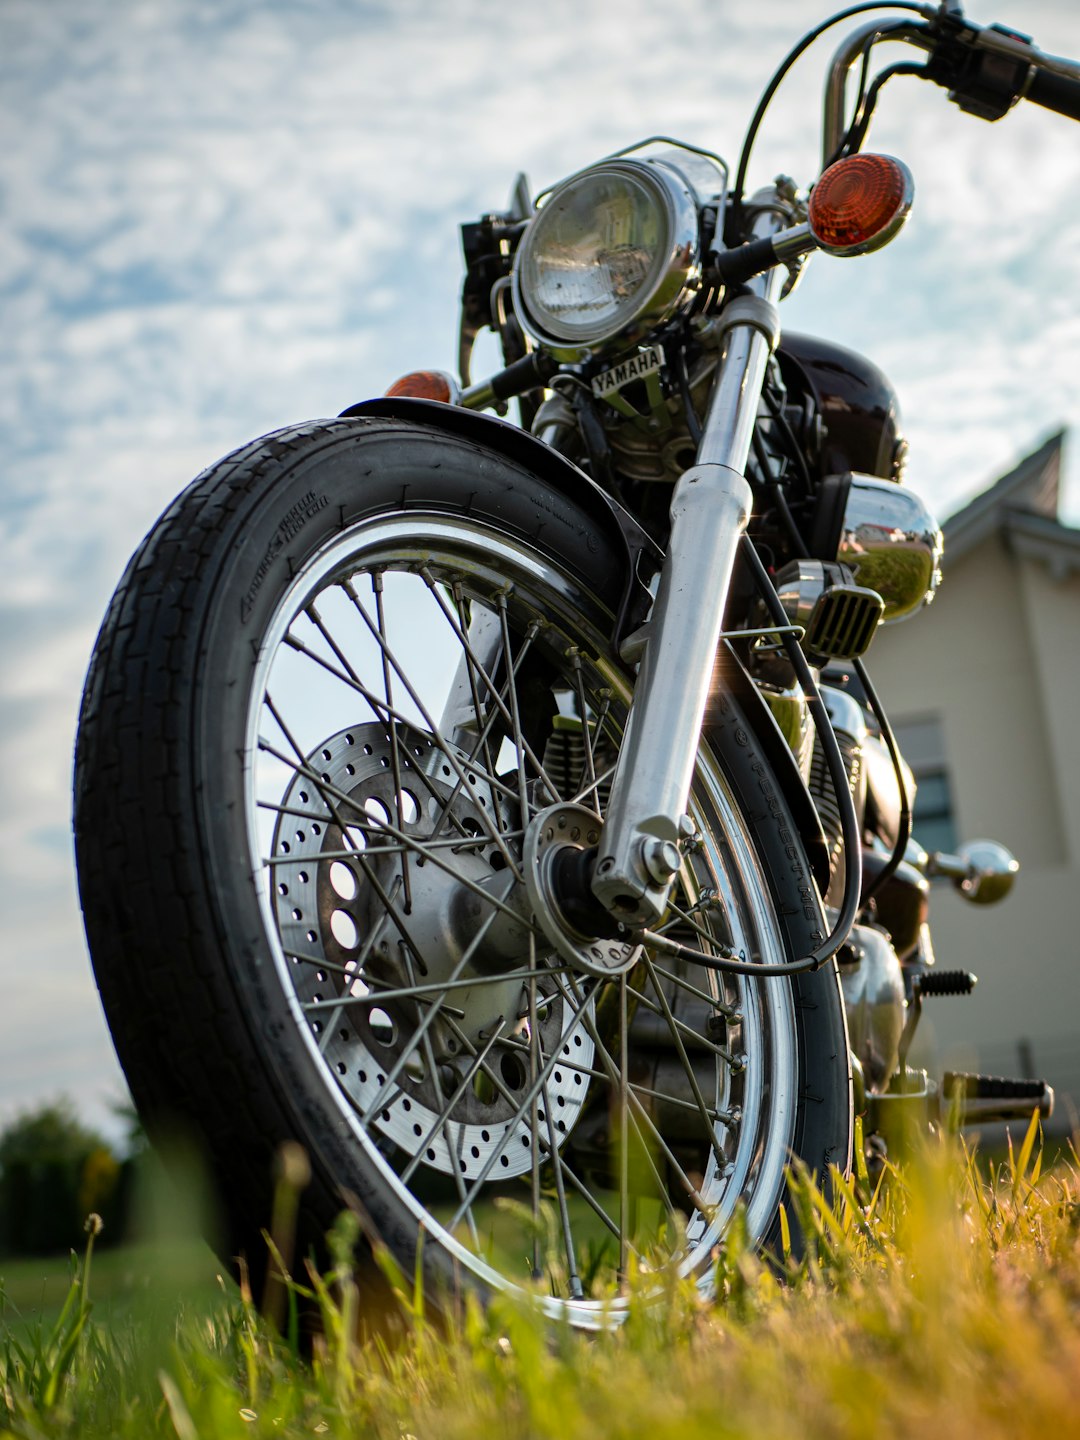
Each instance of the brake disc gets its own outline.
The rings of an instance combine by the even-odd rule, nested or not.
[[[584,1027],[592,1008],[576,1014],[544,967],[550,947],[530,933],[527,916],[517,926],[485,896],[501,901],[511,879],[504,850],[520,854],[518,840],[498,840],[520,826],[516,808],[460,751],[455,753],[465,781],[426,733],[399,724],[394,735],[377,722],[345,728],[314,749],[285,792],[273,841],[273,902],[283,949],[292,967],[296,994],[320,1052],[358,1112],[384,1140],[434,1170],[465,1176],[516,1176],[532,1168],[534,1143],[547,1152],[552,1132],[559,1147],[575,1125],[588,1092],[595,1047]],[[497,929],[502,939],[484,946]]]

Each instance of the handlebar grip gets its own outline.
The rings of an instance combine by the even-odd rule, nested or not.
[[[1075,79],[1036,67],[1034,76],[1024,96],[1025,99],[1074,120],[1080,120],[1080,79]]]

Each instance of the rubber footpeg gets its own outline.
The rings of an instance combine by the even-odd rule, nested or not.
[[[1043,1100],[1049,1088],[1045,1080],[1031,1079],[1018,1079],[960,1072],[946,1072],[943,1078],[942,1091],[946,1099],[1027,1100],[1037,1103]]]
[[[939,971],[933,970],[920,974],[918,982],[920,996],[941,996],[966,995],[972,992],[977,982],[977,977],[972,973],[960,970],[952,971]]]

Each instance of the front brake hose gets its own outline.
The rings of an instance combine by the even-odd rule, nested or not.
[[[841,826],[845,866],[844,900],[833,930],[810,955],[791,962],[779,964],[759,964],[735,959],[729,954],[709,956],[696,949],[646,930],[640,937],[650,948],[676,955],[708,969],[747,975],[780,975],[817,970],[833,958],[848,937],[861,905],[861,834],[847,771],[828,715],[806,658],[795,636],[790,633],[790,623],[769,576],[749,536],[743,534],[742,547],[771,616],[777,627],[806,698],[835,792]]]

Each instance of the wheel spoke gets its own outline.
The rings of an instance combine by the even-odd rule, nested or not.
[[[403,1046],[401,1053],[388,1071],[384,1083],[367,1108],[366,1115],[369,1119],[383,1108],[387,1094],[411,1055],[415,1052],[416,1046],[427,1033],[435,1019],[441,1014],[441,1000],[437,996],[434,1002],[417,1025],[412,1037],[412,1045],[408,1047]],[[462,955],[441,988],[445,990],[452,987],[468,964],[494,919],[494,910],[481,925],[474,938]]]
[[[339,1004],[350,1006],[370,1006],[389,1000],[423,1000],[457,990],[477,989],[485,984],[495,984],[507,979],[515,980],[549,976],[565,973],[561,968],[545,969],[538,971],[511,971],[507,975],[483,976],[401,986],[386,990],[320,1001],[302,1002],[304,1013],[316,1013]],[[340,970],[354,980],[364,979],[365,983],[378,984],[378,977],[361,976],[359,971],[347,971],[342,967],[329,966],[327,962],[317,957],[296,955],[298,959],[306,959],[325,968]]]
[[[707,1003],[718,1013],[734,1023],[742,1020],[742,1013],[734,1006],[728,1005],[715,996],[695,986],[685,978],[663,967],[653,959],[652,968],[658,976],[669,981],[689,994]]]
[[[456,773],[460,784],[468,789],[468,776],[454,750],[446,741],[427,707],[394,654],[367,613],[351,580],[345,580],[342,584],[354,607],[378,645],[385,654],[393,670],[398,674],[407,693],[423,718],[424,722],[437,746]],[[501,851],[508,866],[517,879],[521,879],[521,873],[516,859],[484,808],[479,806],[480,822]],[[490,783],[495,777],[485,777]]]
[[[510,1118],[501,1122],[506,1127],[503,1144],[493,1150],[478,1175],[473,1181],[469,1194],[469,1203],[473,1203],[509,1138],[530,1108],[559,1062],[560,1056],[557,1050],[547,1061],[543,1062],[535,1079],[531,1079],[525,1095]],[[564,1045],[582,1024],[585,1017],[583,1010],[578,1010],[562,1035]],[[463,1212],[459,1209],[450,1223],[451,1230],[460,1219]]]
[[[639,1097],[660,1101],[667,1106],[699,1113],[697,1103],[666,1091],[662,1092],[638,1082],[628,1081],[629,1089]],[[559,1061],[559,1068],[588,1077],[606,1085],[621,1086],[621,1074],[613,1081],[612,1076],[605,1071],[563,1058]],[[735,1123],[734,1118],[729,1112],[711,1107],[707,1113],[711,1121],[731,1126]],[[503,1048],[516,1049],[526,1052],[527,1046],[505,1036],[501,1043]]]
[[[390,844],[366,845],[365,852],[368,857],[418,853],[418,845],[423,847],[420,852],[437,864],[430,852],[439,848],[457,854],[486,848],[489,842],[484,838],[457,837],[438,840],[425,838],[420,842],[410,835],[406,841]],[[259,801],[259,808],[295,818],[319,821],[326,819],[324,813],[306,811]],[[369,819],[350,824],[350,829],[359,830],[367,837],[389,833],[387,826],[369,817]],[[356,857],[356,849],[334,849],[329,847],[319,851],[319,861],[350,860]],[[270,868],[298,865],[294,855],[263,857],[262,864]],[[506,832],[508,838],[521,840],[522,831]]]
[[[486,773],[493,776],[496,770],[496,762],[491,753],[489,736],[494,724],[495,712],[492,708],[486,722],[481,723],[484,711],[477,684],[477,677],[472,644],[468,644],[463,650],[473,710],[479,732],[477,747],[483,750]],[[456,584],[453,590],[455,604],[458,612],[459,622],[462,633],[467,633],[467,625],[464,612],[465,604],[460,585]]]
[[[305,762],[298,764],[268,743],[261,743],[259,748],[287,765],[298,775],[311,781],[326,801],[330,817],[344,834],[356,830],[364,834],[389,835],[406,848],[449,874],[495,909],[504,913],[523,926],[529,926],[520,914],[485,887],[463,875],[452,862],[441,857],[432,846],[439,843],[401,831],[390,822],[371,816],[343,821],[328,801],[332,799],[350,807],[356,802],[345,792],[325,781]],[[303,812],[266,804],[269,809],[318,821],[326,821],[328,815],[318,812]],[[364,866],[366,857],[380,852],[354,849],[344,852],[348,858]],[[441,842],[445,849],[463,848],[470,843],[467,838],[460,842]],[[293,857],[285,857],[291,863],[297,863]]]
[[[437,1116],[427,1134],[419,1141],[414,1155],[399,1177],[406,1184],[421,1162],[424,1152],[430,1144],[433,1137],[448,1121],[453,1111],[474,1080],[491,1050],[501,1036],[506,1024],[505,1017],[499,1017],[496,1027],[484,1043],[483,1049],[478,1053]],[[426,1058],[432,1069],[433,1082],[436,1074],[434,1056],[428,1041]]]
[[[669,901],[669,907],[676,917],[678,923],[691,929],[715,949],[721,952],[730,951],[731,947],[728,943],[718,940],[717,936],[694,919],[691,912],[681,909],[677,904]],[[664,926],[665,930],[672,927]]]
[[[556,1153],[559,1164],[562,1168],[564,1177],[582,1197],[597,1216],[617,1239],[620,1233],[619,1226],[612,1218],[581,1179],[567,1163],[560,1148]],[[490,1065],[485,1058],[479,1068],[501,1097],[511,1104],[516,1104],[516,1098],[503,1081],[496,1068]],[[601,1072],[569,1062],[563,1057],[559,1063],[559,1068],[575,1071],[606,1082],[608,1077]],[[471,1055],[477,1053],[474,1046],[458,1025],[452,1025],[453,1030]],[[539,1168],[538,1163],[535,1169],[537,1180],[536,1206],[533,1218],[535,1227],[539,1222]],[[541,1279],[539,1256],[534,1256],[533,1279]],[[522,1048],[503,1035],[499,1042],[502,1047]]]
[[[513,680],[540,627],[535,621],[527,633],[512,669],[507,665],[510,686],[511,708],[507,706],[478,657],[473,654],[473,662],[480,678],[487,687],[505,722],[511,726],[515,745],[520,747],[522,761],[526,756],[534,767],[539,777],[557,801],[561,798],[539,759],[528,743],[515,720],[516,690]],[[471,653],[470,642],[457,623],[452,612],[439,592],[429,570],[425,569],[421,573],[463,649]],[[497,598],[504,634],[504,653],[508,658],[510,654],[509,636],[505,618],[506,594],[501,592]]]
[[[586,699],[580,654],[574,646],[569,656],[579,708],[586,765],[585,779],[589,782],[584,791],[586,794],[596,790],[597,776],[592,736],[589,721],[589,709]]]
[[[381,571],[373,571],[370,578],[374,595],[377,623],[381,645],[383,684],[387,710],[390,717],[389,726],[391,745],[391,764],[394,787],[395,810],[399,831],[404,829],[402,782],[398,732],[398,719],[394,713],[392,680],[387,655],[385,618],[383,600],[383,579]],[[408,863],[402,856],[400,870],[403,888],[405,913],[410,914],[412,910],[412,897]]]
[[[704,1124],[704,1129],[719,1166],[724,1167],[728,1159],[717,1140],[705,1099],[701,1092],[697,1076],[689,1058],[680,1032],[681,1022],[677,1022],[666,995],[647,954],[643,953],[643,960],[654,988],[658,996],[688,1083]]]
[[[691,1037],[696,1047],[709,1051],[730,1066],[737,1066],[738,1062],[731,1052],[709,1040],[698,1031],[672,1015],[670,1027],[673,1038],[678,1034]],[[644,1006],[655,1014],[667,1019],[667,1015],[661,1005],[641,992],[637,991],[637,1003]]]
[[[570,1297],[575,1300],[583,1298],[584,1294],[577,1263],[575,1247],[566,1196],[563,1174],[563,1167],[559,1162],[559,1144],[549,1092],[545,1084],[540,1092],[543,1097],[548,1139],[549,1153],[553,1159],[553,1170],[563,1243],[567,1262]]]
[[[540,1252],[541,1186],[539,1146],[533,1143],[530,1159],[530,1194],[532,1209],[532,1279],[539,1280],[542,1276],[542,1257]],[[528,1008],[529,1030],[529,1041],[528,1045],[529,1061],[528,1075],[530,1084],[534,1083],[540,1070],[539,1034],[537,996],[537,982],[530,979]],[[535,1137],[538,1133],[538,1101],[535,1094],[531,1102],[530,1117],[531,1131]],[[535,940],[530,936],[530,956],[535,955]]]
[[[626,1097],[628,1105],[651,1134],[658,1147],[664,1155],[688,1197],[698,1210],[706,1211],[708,1205],[671,1150],[658,1127],[632,1091],[627,1088]],[[584,1023],[605,1065],[610,1067],[614,1083],[618,1084],[618,1069],[595,1025],[588,1017],[584,1016]],[[572,974],[567,980],[571,989],[577,990]]]

